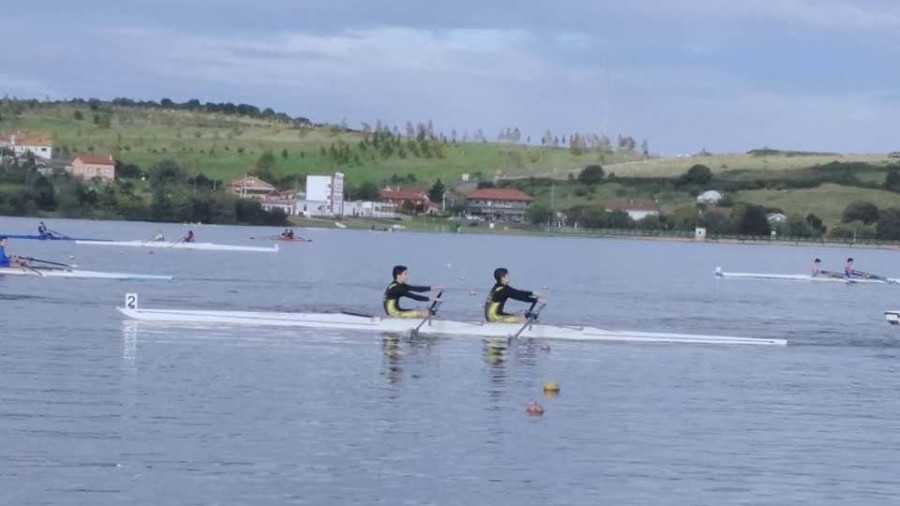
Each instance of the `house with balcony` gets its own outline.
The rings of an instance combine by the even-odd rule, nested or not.
[[[525,221],[525,214],[534,199],[529,195],[517,189],[503,188],[482,188],[474,191],[467,196],[467,211],[470,215],[479,216],[486,220],[494,222],[504,222],[521,223]]]

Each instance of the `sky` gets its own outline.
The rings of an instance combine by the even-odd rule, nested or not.
[[[501,129],[516,127],[536,142],[547,129],[558,135],[583,132],[647,139],[651,152],[666,156],[700,151],[741,152],[760,147],[854,153],[900,151],[896,117],[900,119],[900,2],[893,0],[653,0],[611,1],[457,0],[437,3],[406,0],[132,0],[44,0],[36,4],[15,1],[5,6],[0,37],[0,93],[10,96],[53,99],[117,97],[247,103],[322,122],[345,122],[352,127],[378,120],[403,128],[406,122],[433,121],[437,131],[474,134],[479,128],[492,140]]]

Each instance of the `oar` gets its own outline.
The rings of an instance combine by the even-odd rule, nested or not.
[[[418,334],[419,330],[425,323],[429,322],[436,313],[437,308],[442,301],[438,300],[434,300],[428,310],[428,314],[412,332],[413,335]],[[440,299],[444,291],[440,291],[436,297],[436,299]]]
[[[532,305],[525,323],[522,326],[510,339],[510,341],[517,339],[520,334],[530,325],[537,319],[539,315],[542,310],[546,305],[546,303],[542,303],[538,308],[537,312],[531,312],[531,310],[537,302],[536,300]]]
[[[38,262],[50,265],[61,266],[59,267],[76,268],[78,265],[74,265],[45,260],[32,257],[27,257],[21,256],[17,258],[20,258],[32,262]]]
[[[65,239],[69,239],[69,236],[62,234],[57,231],[49,229],[46,229],[47,232],[58,238]]]

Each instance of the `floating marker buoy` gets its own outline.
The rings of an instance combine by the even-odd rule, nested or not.
[[[544,413],[544,408],[539,404],[535,401],[531,402],[526,409],[526,413],[531,416],[542,416]]]
[[[544,384],[543,388],[544,394],[557,394],[560,392],[561,388],[559,384],[551,381]]]

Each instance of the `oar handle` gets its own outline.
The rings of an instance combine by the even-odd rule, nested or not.
[[[429,308],[429,312],[433,312],[440,302],[440,301],[436,299],[440,299],[444,291],[440,291],[435,298],[436,300],[433,301]]]

